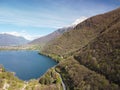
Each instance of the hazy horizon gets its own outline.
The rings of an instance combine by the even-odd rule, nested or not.
[[[104,13],[110,11],[119,7],[120,5],[120,1],[118,0],[77,0],[0,0],[0,33],[5,33],[14,35],[19,36],[25,37],[27,39],[32,40],[38,37],[40,37],[48,34],[56,30],[56,29],[70,25],[75,21],[83,20],[87,18],[95,15]]]

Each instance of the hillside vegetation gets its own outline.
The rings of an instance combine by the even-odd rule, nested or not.
[[[79,50],[77,55],[75,55],[75,59],[79,61],[79,62],[92,70],[93,70],[101,74],[105,75],[107,79],[108,79],[112,82],[116,83],[120,85],[120,71],[119,73],[120,67],[120,22],[119,22],[116,24],[111,26],[111,28],[110,28],[104,32],[97,38],[83,48]]]
[[[119,9],[112,11],[108,13],[103,14],[92,17],[79,24],[72,30],[63,34],[60,38],[58,38],[51,42],[46,45],[43,51],[43,52],[47,54],[51,54],[64,55],[69,54],[79,49],[80,48],[84,47],[86,45],[91,41],[101,34],[103,32],[109,28],[114,24],[115,24],[120,21],[120,9]]]
[[[61,82],[62,82],[61,79],[60,75],[56,72],[54,68],[52,68],[48,71],[47,71],[45,75],[39,79],[35,80],[25,81],[23,81],[19,79],[15,76],[14,77],[14,73],[9,72],[5,71],[5,70],[2,66],[3,70],[1,71],[0,72],[0,90],[63,90]],[[0,71],[1,69],[1,64],[0,66]]]
[[[60,58],[59,64],[56,68],[61,75],[66,85],[68,90],[115,90],[119,90],[120,80],[120,31],[120,8],[117,9],[110,12],[92,17],[79,24],[72,30],[63,34],[62,36],[56,39],[49,43],[44,48],[41,53],[52,57],[53,58],[55,57]]]

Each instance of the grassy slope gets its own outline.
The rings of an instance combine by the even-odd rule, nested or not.
[[[35,80],[31,80],[27,82],[25,82],[21,80],[20,80],[16,77],[15,77],[13,73],[4,71],[4,69],[1,73],[0,71],[0,90],[4,90],[4,88],[5,86],[7,90],[62,90],[61,80],[59,75],[55,70],[53,67],[52,69],[48,70],[50,71],[47,71],[45,75],[39,79]]]

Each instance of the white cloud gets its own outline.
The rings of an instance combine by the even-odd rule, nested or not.
[[[35,11],[30,12],[32,11],[24,11],[18,10],[7,8],[0,7],[0,24],[11,24],[21,26],[25,26],[40,27],[48,27],[55,28],[63,26],[70,20],[68,19],[66,19],[59,16],[50,12],[46,11],[39,11],[41,12]]]
[[[1,32],[0,34],[8,34],[20,37],[23,37],[28,40],[32,40],[42,36],[44,35],[31,35],[29,34],[25,31],[18,32],[14,31],[10,32]]]

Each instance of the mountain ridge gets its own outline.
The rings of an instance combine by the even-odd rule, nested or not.
[[[78,19],[73,22],[72,24],[65,27],[60,28],[49,34],[39,38],[35,39],[28,43],[30,45],[40,45],[42,47],[46,45],[44,44],[48,44],[46,43],[50,42],[56,38],[60,37],[63,33],[71,30],[75,27],[76,27],[76,25],[80,23],[81,22],[82,22],[86,19],[88,19],[86,17],[82,17]]]
[[[72,30],[66,33],[64,33],[64,35],[55,41],[55,40],[51,43],[53,43],[53,47],[57,48],[54,50],[58,50],[53,52],[57,52],[60,54],[64,54],[68,51],[71,51],[73,48],[74,49],[73,45],[74,47],[75,45],[75,49],[75,50],[73,50],[74,51],[77,50],[76,48],[79,48],[80,46],[78,45],[81,45],[81,47],[83,46],[87,44],[89,41],[97,37],[98,35],[106,30],[106,28],[110,28],[109,27],[112,23],[112,21],[116,21],[117,19],[119,22],[120,17],[119,19],[119,13],[120,9],[117,9],[113,11],[115,12],[113,13],[117,12],[114,17],[114,14],[112,14],[113,12],[111,12],[95,16],[94,16],[90,18],[89,18],[83,22],[79,24]],[[62,48],[64,47],[63,51],[64,53],[59,53],[59,51],[61,51],[61,47]],[[45,48],[47,49],[47,47],[53,49],[52,48],[52,47],[50,47],[46,46]],[[66,38],[69,38],[71,40],[73,41],[70,41]],[[45,51],[49,52],[50,49]],[[76,45],[73,44],[76,43]],[[79,35],[80,33],[80,37]],[[83,43],[84,45],[82,45]],[[112,18],[114,19],[111,19]],[[83,39],[85,40],[82,40]],[[58,42],[60,43],[57,43]]]
[[[25,39],[26,38],[16,36],[9,34],[0,34],[0,46],[16,46],[26,44],[30,41]]]
[[[119,65],[120,58],[119,56],[120,50],[120,9],[119,7],[118,9],[102,14],[91,17],[76,26],[74,29],[64,33],[58,38],[49,43],[44,48],[41,53],[42,53],[55,59],[59,61],[60,62],[56,68],[60,74],[61,74],[66,86],[67,86],[67,89],[74,90],[78,89],[79,90],[87,90],[85,89],[92,90],[107,90],[105,89],[112,90],[119,90],[119,84],[120,80],[119,77],[120,75],[119,70],[120,63]],[[73,83],[72,85],[70,84]]]
[[[36,39],[28,43],[30,45],[38,45],[42,47],[47,43],[55,39],[56,38],[57,38],[63,34],[63,33],[68,31],[72,29],[73,29],[72,25],[71,27],[66,27],[58,29],[55,31],[47,35]]]

